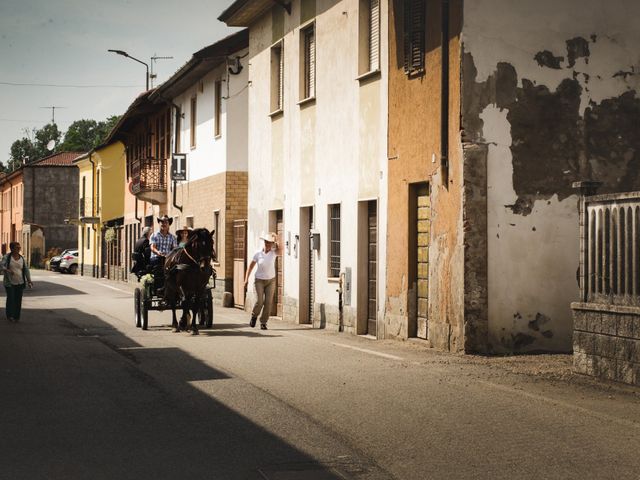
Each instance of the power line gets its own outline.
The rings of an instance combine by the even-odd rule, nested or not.
[[[10,82],[0,81],[0,85],[15,86],[43,87],[71,88],[143,88],[139,85],[106,85],[108,84],[100,85],[83,85],[61,84],[54,84],[32,83],[24,83]]]

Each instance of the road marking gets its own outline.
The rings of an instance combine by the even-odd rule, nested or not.
[[[131,294],[131,292],[127,291],[114,287],[100,283],[96,283],[96,285],[102,286],[102,287],[110,289],[124,293],[129,294]]]
[[[640,428],[640,423],[630,420],[623,419],[607,414],[599,412],[567,402],[553,398],[528,392],[488,381],[482,380],[478,380],[478,382],[505,392],[514,393],[532,399],[561,406],[568,409],[578,411],[608,422],[614,422],[626,426]]]
[[[372,350],[361,348],[349,345],[337,343],[332,342],[331,344],[337,346],[358,351],[385,358],[400,361],[404,361],[403,357],[394,356],[396,355],[387,354],[379,352]]]

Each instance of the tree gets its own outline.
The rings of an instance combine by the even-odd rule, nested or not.
[[[25,130],[25,136],[21,139],[14,141],[10,150],[10,159],[7,166],[8,171],[13,171],[20,167],[24,164],[32,162],[44,157],[54,152],[55,148],[50,151],[47,146],[51,140],[58,144],[62,135],[55,123],[50,123],[39,129]]]
[[[73,122],[65,134],[64,142],[61,146],[62,151],[88,151],[98,146],[104,142],[113,127],[119,119],[119,116],[112,116],[103,121],[97,122],[93,120],[84,119]]]

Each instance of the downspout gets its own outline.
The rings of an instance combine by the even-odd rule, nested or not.
[[[89,150],[89,155],[88,159],[92,166],[92,207],[91,216],[94,217],[95,215],[95,191],[96,187],[95,164],[92,159],[92,155],[96,149]],[[97,258],[97,237],[96,233],[97,231],[94,223],[92,223],[92,229],[94,233],[94,238],[92,252],[93,270],[93,276],[96,277],[99,271],[98,266],[96,262]]]
[[[442,183],[448,190],[449,178],[449,160],[448,156],[449,148],[449,19],[450,7],[449,0],[442,0],[441,39],[441,104],[441,165]]]

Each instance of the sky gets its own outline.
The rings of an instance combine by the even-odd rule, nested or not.
[[[84,119],[103,120],[112,115],[122,114],[137,95],[145,89],[146,67],[128,58],[107,52],[108,49],[119,49],[149,64],[151,56],[173,56],[155,61],[152,68],[157,75],[153,85],[161,84],[190,59],[193,53],[236,31],[216,19],[233,0],[181,0],[177,1],[107,0],[0,0],[0,162],[7,164],[12,142],[25,136],[25,129],[40,128],[53,119],[51,106],[55,106],[55,121],[63,133],[73,121]],[[43,85],[62,85],[66,87],[39,86]]]

